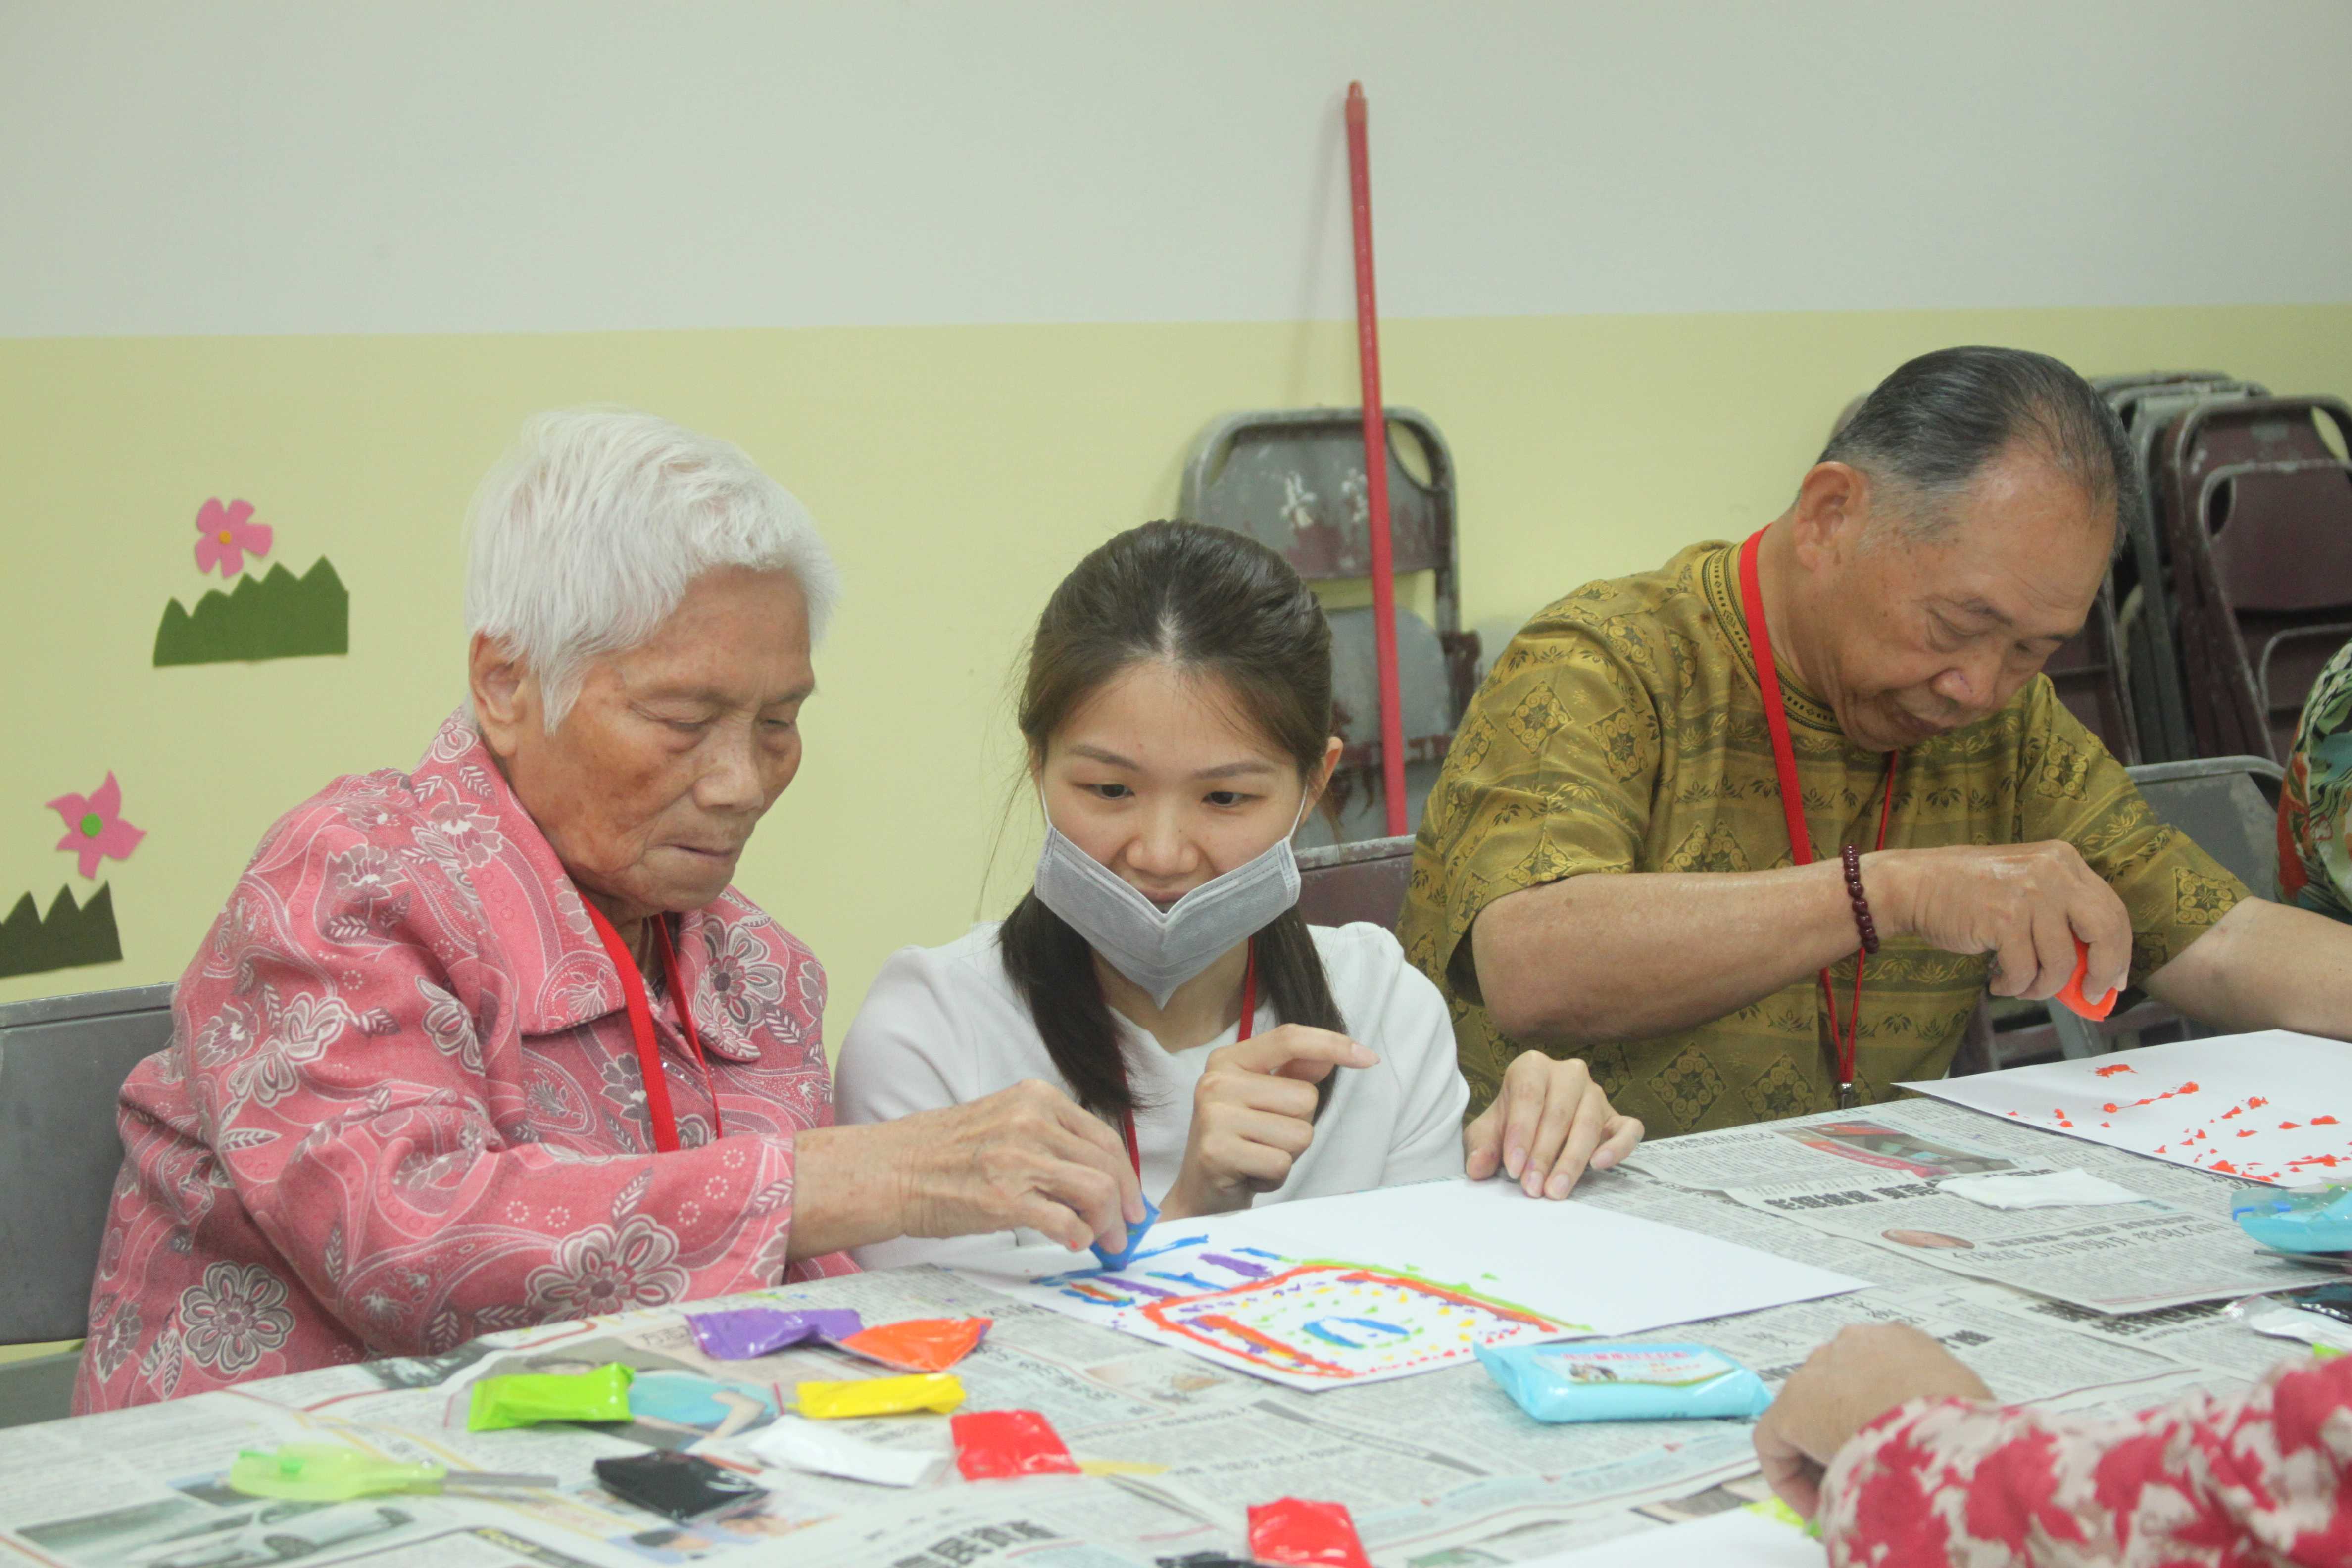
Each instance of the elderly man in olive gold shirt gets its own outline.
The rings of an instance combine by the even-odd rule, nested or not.
[[[2194,844],[2155,820],[2122,768],[2058,701],[2041,667],[2083,624],[2110,560],[2123,508],[2138,504],[2132,454],[2111,413],[2071,369],[2036,353],[1969,347],[1915,359],[1880,385],[1804,477],[1792,507],[1744,544],[1697,544],[1654,573],[1586,585],[1538,614],[1499,658],[1465,719],[1423,820],[1401,936],[1407,953],[1447,994],[1475,1107],[1493,1095],[1498,1065],[1528,1045],[1584,1058],[1613,1103],[1662,1134],[1731,1125],[1888,1098],[1896,1081],[1943,1073],[1979,993],[2046,999],[2069,982],[2084,952],[2087,994],[2133,982],[2196,1017],[2231,1026],[2352,1035],[2352,930],[2258,899]]]

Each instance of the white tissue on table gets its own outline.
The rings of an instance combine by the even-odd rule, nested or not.
[[[1940,1183],[1940,1191],[1993,1208],[2018,1209],[2095,1205],[2143,1202],[2147,1199],[2116,1184],[2075,1168],[2035,1173],[1994,1173],[1954,1177]]]

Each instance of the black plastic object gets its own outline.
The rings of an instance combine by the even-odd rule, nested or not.
[[[754,1506],[770,1493],[740,1474],[701,1458],[676,1451],[655,1451],[641,1455],[597,1459],[593,1467],[598,1482],[614,1496],[683,1524],[694,1524]]]

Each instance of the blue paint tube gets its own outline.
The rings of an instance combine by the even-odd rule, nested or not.
[[[1098,1244],[1092,1244],[1090,1248],[1105,1269],[1117,1269],[1126,1267],[1134,1258],[1159,1213],[1157,1206],[1147,1196],[1143,1199],[1146,1214],[1141,1221],[1128,1227],[1125,1247],[1116,1253],[1108,1251]]]
[[[1502,1347],[1475,1346],[1476,1356],[1496,1382],[1528,1415],[1546,1423],[1757,1416],[1768,1407],[1771,1398],[1759,1376],[1717,1351],[1692,1343],[1576,1342]]]

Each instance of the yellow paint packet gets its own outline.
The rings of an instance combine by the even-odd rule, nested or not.
[[[899,1414],[928,1410],[944,1414],[958,1408],[965,1395],[959,1377],[950,1373],[927,1373],[892,1378],[842,1381],[805,1381],[797,1384],[797,1406],[800,1415],[811,1418],[840,1418]]]

